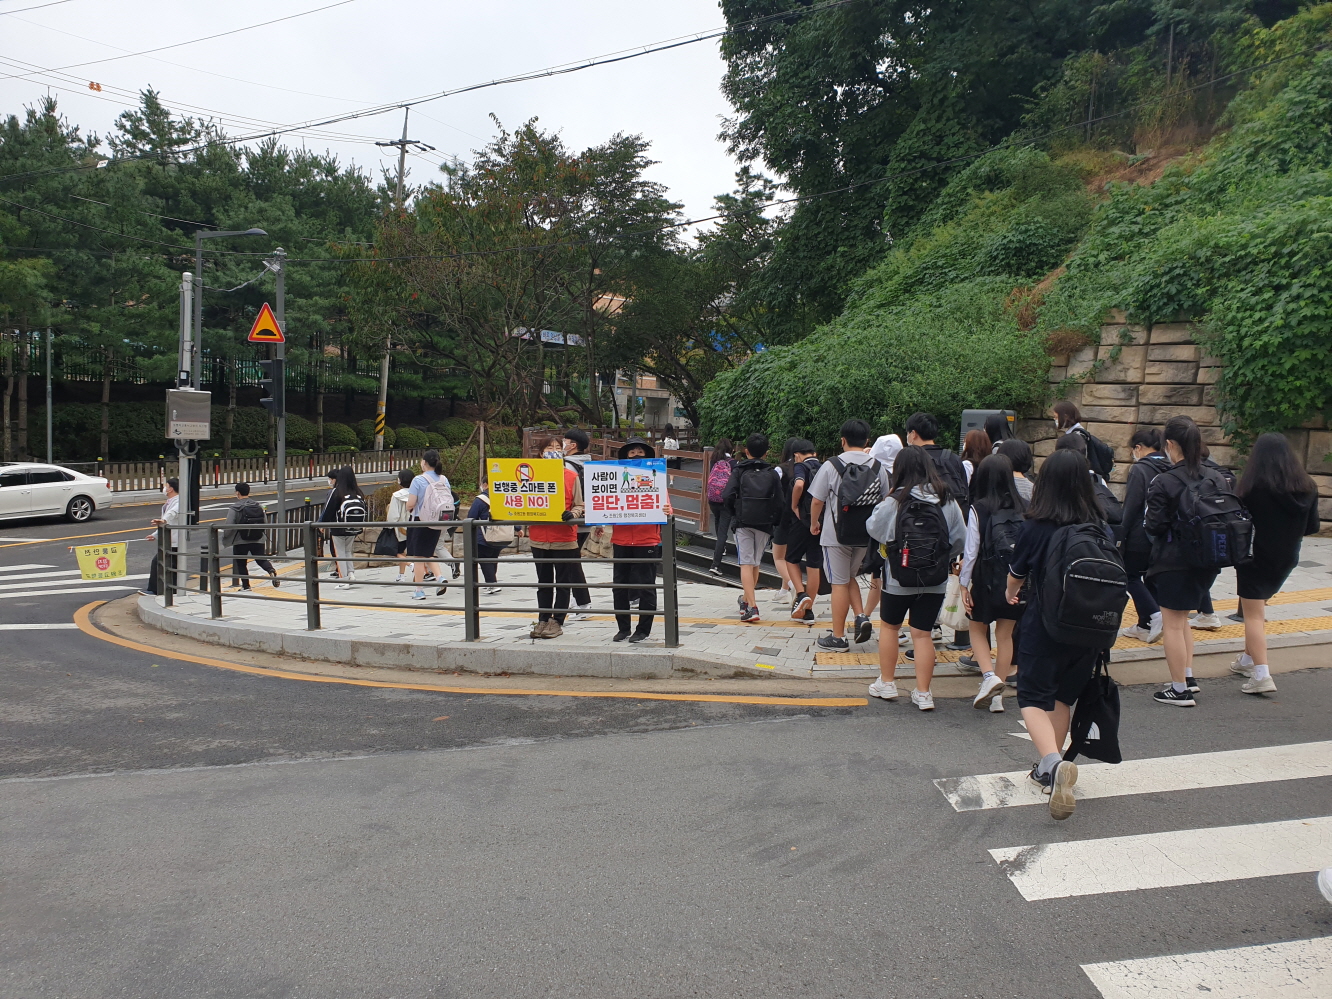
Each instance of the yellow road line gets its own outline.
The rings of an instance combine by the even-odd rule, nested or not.
[[[0,548],[4,548],[44,543],[100,537],[110,536],[129,533],[142,533],[147,529],[151,529],[151,525],[143,525],[138,527],[125,530],[100,532],[96,533],[52,538],[36,538],[23,541],[0,544]],[[220,522],[223,518],[219,518],[201,522],[199,526],[207,524]]]
[[[377,688],[419,690],[473,695],[546,696],[628,699],[783,706],[842,707],[866,706],[867,698],[855,697],[800,698],[796,697],[687,694],[675,694],[650,692],[587,691],[522,689],[500,689],[377,681],[319,676],[253,666],[172,651],[143,644],[116,636],[97,628],[90,620],[90,613],[106,601],[94,601],[78,609],[73,618],[82,632],[94,638],[151,655],[257,675],[276,678]]]

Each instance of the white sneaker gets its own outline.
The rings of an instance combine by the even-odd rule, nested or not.
[[[909,632],[900,632],[898,638],[899,647],[907,647],[911,646],[912,640]]]
[[[1206,614],[1200,613],[1190,621],[1190,627],[1203,630],[1215,630],[1220,628],[1224,625],[1221,619],[1216,613]]]
[[[792,602],[794,598],[794,590],[789,587],[782,587],[776,591],[773,597],[773,602],[779,604],[785,604],[789,606]]]
[[[485,587],[482,592],[488,595],[495,595],[502,592],[502,588],[497,586]]]
[[[335,588],[343,590],[351,589],[353,585],[351,582],[345,582],[337,585]]]
[[[895,700],[899,695],[896,685],[894,681],[885,681],[881,678],[874,681],[868,688],[870,696],[886,700]]]
[[[912,703],[922,711],[930,711],[934,710],[934,703],[932,693],[928,691],[913,690],[911,696]]]
[[[1002,694],[996,694],[991,700],[989,710],[992,713],[1003,713],[1005,710]]]
[[[1324,899],[1332,904],[1332,867],[1320,871],[1316,879],[1317,886]]]
[[[1241,691],[1247,694],[1259,694],[1275,692],[1277,688],[1273,680],[1270,675],[1261,679],[1250,679],[1240,686]]]
[[[973,700],[973,708],[979,709],[983,707],[988,699],[995,695],[1001,695],[1006,687],[1005,679],[993,674],[981,680],[979,691]]]
[[[1121,629],[1120,634],[1125,637],[1137,640],[1144,643],[1149,643],[1150,630],[1139,625],[1134,626]]]
[[[1149,621],[1148,636],[1145,640],[1148,644],[1154,644],[1159,641],[1163,633],[1163,623],[1162,614],[1158,611],[1150,617]]]
[[[931,640],[936,643],[943,641],[943,633],[941,627],[936,626],[932,629],[931,636]]]
[[[577,610],[568,617],[568,621],[586,621],[591,620],[591,616],[586,610],[591,607],[591,603],[584,605],[577,605]]]
[[[1251,657],[1247,653],[1241,652],[1232,663],[1230,666],[1230,671],[1235,674],[1248,678],[1252,678],[1254,673],[1254,664]]]

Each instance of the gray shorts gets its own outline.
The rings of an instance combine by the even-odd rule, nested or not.
[[[851,583],[868,551],[868,547],[853,547],[836,545],[822,547],[825,575],[831,585],[843,585]]]
[[[737,548],[737,561],[742,566],[751,565],[755,566],[760,565],[762,557],[772,535],[757,528],[745,527],[735,527],[735,541]]]

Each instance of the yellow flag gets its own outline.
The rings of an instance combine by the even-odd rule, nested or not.
[[[108,579],[122,577],[127,574],[126,563],[127,544],[123,542],[88,546],[76,546],[75,550],[78,560],[82,578],[86,580]]]

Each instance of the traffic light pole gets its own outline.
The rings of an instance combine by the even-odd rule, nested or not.
[[[273,386],[274,396],[278,401],[276,431],[276,479],[278,522],[285,525],[287,518],[286,491],[286,424],[285,401],[285,342],[274,345],[274,358],[279,361],[280,376]],[[276,309],[275,313],[278,324],[285,338],[285,250],[280,247],[275,250]],[[282,544],[277,554],[285,555],[286,540],[283,533],[279,533]]]

